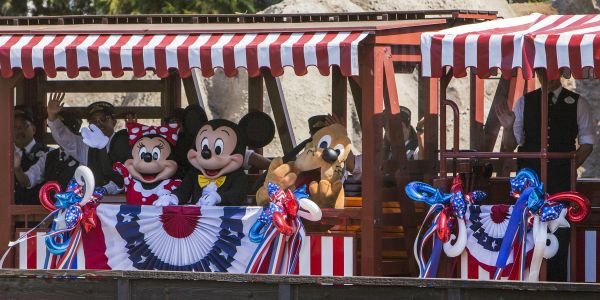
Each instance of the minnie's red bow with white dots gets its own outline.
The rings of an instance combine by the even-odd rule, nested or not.
[[[130,145],[134,145],[138,140],[145,136],[157,134],[166,139],[170,144],[175,145],[177,141],[178,137],[178,132],[180,128],[177,123],[171,123],[166,125],[158,126],[152,126],[131,122],[126,124],[127,129],[129,136],[129,141]]]

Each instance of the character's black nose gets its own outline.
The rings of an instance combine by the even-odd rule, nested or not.
[[[141,155],[143,160],[148,163],[152,161],[152,154],[150,153],[145,153]]]
[[[322,153],[322,157],[326,162],[331,163],[335,162],[337,159],[339,155],[335,150],[330,148],[325,148]]]
[[[206,147],[202,149],[201,154],[202,158],[206,159],[210,159],[212,154],[210,150],[209,151],[208,147]]]

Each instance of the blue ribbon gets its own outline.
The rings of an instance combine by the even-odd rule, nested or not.
[[[496,266],[500,268],[504,268],[511,252],[514,238],[521,225],[522,217],[525,210],[529,196],[533,191],[532,187],[527,188],[521,193],[519,198],[513,207],[513,208],[506,231],[500,249],[496,263]]]
[[[429,184],[417,181],[414,181],[407,184],[405,188],[405,191],[408,197],[415,201],[424,202],[431,206],[438,204],[448,204],[453,194],[448,194],[440,192],[440,190],[431,186]]]
[[[523,168],[518,171],[515,177],[510,180],[511,189],[510,194],[517,197],[522,192],[528,187],[542,187],[543,191],[543,186],[539,179],[537,173],[531,169],[527,168]]]

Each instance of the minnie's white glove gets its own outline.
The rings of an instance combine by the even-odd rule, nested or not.
[[[195,204],[198,206],[215,206],[221,202],[221,196],[216,192],[212,192],[210,193],[204,194],[204,195],[200,197],[199,201]]]
[[[178,205],[179,202],[177,197],[175,195],[171,194],[167,194],[165,195],[159,196],[159,198],[155,201],[153,203],[154,206],[162,207],[165,206]]]
[[[81,135],[83,138],[83,142],[91,148],[102,149],[108,144],[109,140],[96,125],[92,124],[85,128],[85,127],[81,129]]]

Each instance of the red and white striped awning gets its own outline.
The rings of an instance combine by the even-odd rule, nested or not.
[[[133,70],[135,76],[144,76],[147,70],[154,70],[160,78],[166,77],[171,69],[177,70],[182,77],[190,76],[192,68],[199,68],[204,76],[212,76],[215,68],[222,68],[227,76],[235,76],[238,67],[247,69],[250,76],[258,76],[261,68],[268,68],[275,77],[284,73],[284,67],[291,66],[297,75],[305,75],[309,66],[316,66],[322,75],[328,75],[331,66],[339,66],[344,76],[358,75],[358,45],[370,32],[298,32],[300,33],[184,34],[76,34],[57,35],[43,34],[19,35],[0,35],[0,74],[4,77],[11,77],[15,70],[21,69],[27,78],[34,77],[34,69],[43,69],[49,77],[55,77],[58,70],[65,70],[69,77],[76,77],[81,70],[89,70],[92,77],[100,77],[102,70],[110,70],[115,78],[123,75],[124,70]]]
[[[515,69],[522,69],[524,78],[533,78],[534,70],[538,68],[546,69],[549,78],[554,79],[558,78],[562,71],[570,71],[575,78],[583,78],[587,76],[587,69],[593,68],[595,77],[600,79],[600,15],[550,15],[532,14],[526,16],[455,27],[437,32],[429,32],[421,35],[422,75],[426,77],[441,77],[445,66],[452,66],[454,77],[462,77],[466,75],[466,68],[476,68],[478,77],[486,78],[496,69],[501,70],[504,77],[511,77]]]

